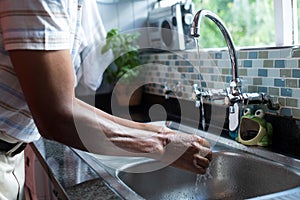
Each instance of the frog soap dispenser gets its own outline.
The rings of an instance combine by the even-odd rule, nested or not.
[[[249,108],[245,108],[243,112],[243,116],[241,118],[237,141],[241,143],[246,145],[250,145],[267,146],[271,144],[272,128],[272,124],[268,122],[264,119],[264,111],[261,109],[259,109],[254,112],[253,113],[253,109]]]

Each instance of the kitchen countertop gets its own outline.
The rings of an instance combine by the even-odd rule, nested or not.
[[[70,200],[83,199],[90,200],[88,199],[97,200],[114,200],[121,199],[116,192],[115,193],[102,178],[87,164],[69,147],[59,143],[42,138],[32,143],[31,147],[38,159],[44,169],[48,175],[53,184],[59,199],[70,199]]]

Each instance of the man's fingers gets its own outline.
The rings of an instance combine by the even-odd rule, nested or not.
[[[206,147],[201,146],[199,143],[195,142],[193,142],[192,145],[195,149],[197,149],[199,153],[197,153],[201,156],[205,157],[209,160],[212,160],[212,153],[210,149]]]
[[[196,173],[205,174],[206,172],[206,168],[204,167],[201,166],[203,165],[200,165],[198,161],[196,160],[198,159],[194,159],[193,162],[194,166],[198,169],[194,172]]]
[[[210,146],[209,142],[205,139],[201,137],[198,138],[200,139],[198,139],[200,144],[205,147],[210,148]]]
[[[198,154],[194,154],[193,158],[194,156],[194,158],[193,162],[196,167],[199,166],[197,167],[201,167],[205,169],[208,167],[209,167],[210,162],[207,158],[203,157]]]

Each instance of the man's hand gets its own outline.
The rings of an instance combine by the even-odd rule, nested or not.
[[[17,76],[33,118],[42,136],[49,139],[57,141],[69,146],[94,153],[108,155],[131,156],[145,156],[155,158],[173,166],[196,173],[204,173],[212,157],[208,142],[200,137],[193,135],[178,133],[167,128],[163,128],[146,124],[138,123],[112,116],[85,103],[75,97],[74,88],[74,71],[72,61],[69,50],[49,51],[17,50],[9,52]]]
[[[196,135],[191,134],[187,134],[179,132],[173,131],[171,129],[165,128],[161,133],[166,135],[169,141],[170,142],[166,145],[166,149],[162,161],[165,162],[171,162],[171,165],[178,168],[190,171],[196,173],[205,174],[206,170],[209,165],[212,158],[212,153],[208,141]],[[173,163],[172,161],[173,158]]]

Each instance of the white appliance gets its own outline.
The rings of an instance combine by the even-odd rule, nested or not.
[[[194,39],[190,35],[190,26],[192,23],[192,3],[188,7],[186,4],[178,3],[174,4],[174,5],[166,7],[159,7],[161,6],[156,7],[151,11],[149,13],[148,17],[149,35],[149,39],[150,47],[155,49],[162,50],[183,50],[194,46]]]

